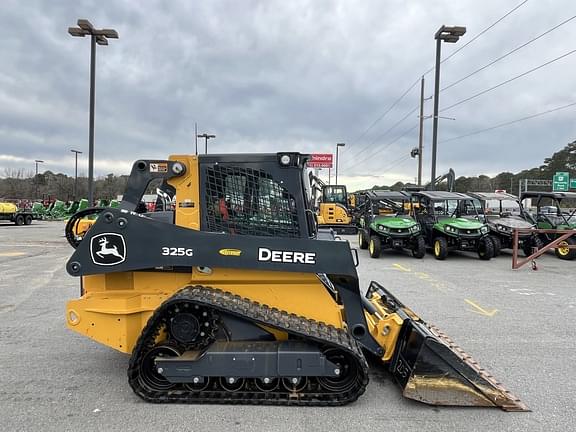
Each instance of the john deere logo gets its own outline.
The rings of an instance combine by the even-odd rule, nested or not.
[[[238,249],[225,248],[219,250],[219,254],[225,256],[241,256],[242,251]]]
[[[90,243],[90,249],[92,261],[97,265],[104,266],[111,266],[119,264],[125,261],[126,255],[126,247],[124,239],[122,235],[114,233],[102,233],[91,238]]]

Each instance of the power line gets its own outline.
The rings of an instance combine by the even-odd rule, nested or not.
[[[482,129],[466,134],[451,138],[441,141],[443,143],[454,141],[467,137],[475,135],[489,131],[506,126],[524,121],[545,115],[554,112],[569,108],[569,107],[576,106],[576,102],[574,102],[569,104],[558,107],[541,112],[524,117],[514,120],[503,123],[498,124],[487,128]]]
[[[483,30],[474,37],[464,44],[462,45],[448,56],[440,61],[441,64],[448,60],[462,50],[475,41],[480,37],[498,24],[518,9],[529,1],[525,0],[519,4],[509,11],[504,15]],[[424,73],[424,76],[436,68],[433,66]]]
[[[460,79],[444,87],[439,91],[444,91],[458,84],[476,74],[484,70],[510,55],[531,44],[546,35],[552,32],[557,29],[576,18],[576,15],[575,15],[553,27],[549,29],[543,33],[533,38],[503,55],[490,62],[483,66]]]
[[[406,160],[410,159],[410,155],[404,155],[389,163],[384,170],[378,172],[385,173],[406,161]],[[384,176],[381,174],[376,175],[374,174],[369,174],[371,175],[366,175],[364,176],[369,177],[378,178]]]
[[[417,106],[400,119],[389,128],[381,134],[374,139],[361,150],[355,154],[358,156],[370,148],[371,146],[384,137],[390,132],[402,123],[408,118],[416,111],[420,108]]]
[[[562,59],[576,52],[576,48],[562,55],[542,64],[527,71],[504,81],[498,84],[466,98],[440,110],[440,112],[443,112],[453,108],[487,93],[498,88],[516,80],[540,69],[544,67]]]
[[[386,149],[408,134],[409,133],[416,129],[419,125],[420,124],[417,124],[412,127],[408,129],[391,141],[386,144],[380,149],[377,151],[382,151]],[[371,154],[364,158],[359,161],[356,162],[346,168],[347,172],[348,171],[357,166],[363,163],[375,155]]]
[[[405,90],[399,98],[395,100],[389,108],[382,114],[356,139],[351,143],[354,144],[359,141],[377,124],[401,101],[420,81],[420,78],[417,80]]]
[[[443,63],[471,44],[517,10],[529,1],[527,0],[523,0],[523,1],[510,10],[471,39],[440,62]],[[375,127],[381,120],[385,118],[400,101],[420,82],[420,78],[419,78],[405,90],[398,99],[395,100],[389,108],[374,121],[370,125],[367,129],[364,130],[360,136],[351,143],[355,144],[365,137],[367,133]],[[365,151],[367,149],[379,139],[385,135],[408,117],[412,112],[398,122],[365,147],[361,152]],[[434,70],[434,66],[421,74],[423,76]],[[405,132],[407,133],[414,129],[415,127]],[[398,139],[405,135],[403,133]],[[392,144],[390,143],[385,148]],[[393,144],[396,140],[392,142]]]

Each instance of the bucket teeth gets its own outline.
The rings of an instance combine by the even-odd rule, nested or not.
[[[369,299],[373,292],[378,294],[383,306],[388,310],[396,313],[404,320],[389,368],[403,389],[403,395],[408,398],[432,405],[498,407],[506,411],[530,411],[528,407],[508,390],[450,338],[436,327],[427,324],[379,284],[372,282],[367,295]]]
[[[525,404],[506,389],[471,357],[436,327],[427,325],[422,322],[407,319],[398,343],[395,356],[391,364],[391,369],[396,378],[403,387],[403,395],[408,398],[433,405],[498,407],[506,411],[529,411]]]

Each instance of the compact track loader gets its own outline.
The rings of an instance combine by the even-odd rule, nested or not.
[[[163,160],[136,160],[119,208],[95,209],[99,219],[80,242],[67,235],[75,250],[66,267],[70,275],[81,277],[81,297],[67,303],[66,316],[68,327],[100,343],[131,355],[127,380],[137,395],[150,402],[271,404],[276,405],[341,405],[354,401],[366,390],[369,374],[366,356],[377,357],[401,386],[405,396],[428,404],[488,406],[519,412],[528,409],[439,330],[427,324],[376,281],[371,283],[365,296],[360,291],[354,256],[347,242],[334,240],[331,231],[317,233],[308,195],[309,182],[305,175],[307,156],[296,153],[178,156]],[[134,212],[150,181],[162,178],[164,192],[172,198],[174,210],[141,214]]]

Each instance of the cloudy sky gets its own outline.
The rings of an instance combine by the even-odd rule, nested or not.
[[[493,174],[533,167],[576,137],[575,106],[487,132],[458,139],[451,139],[576,102],[576,52],[576,9],[574,0],[341,0],[231,0],[225,1],[137,0],[1,0],[0,11],[0,175],[13,168],[34,169],[34,158],[46,161],[41,169],[74,174],[73,148],[82,151],[79,170],[87,173],[89,72],[89,39],[72,38],[66,31],[79,18],[87,18],[98,28],[116,28],[121,38],[97,49],[96,113],[96,175],[128,173],[133,160],[194,151],[194,122],[198,122],[199,131],[218,135],[209,145],[210,152],[274,152],[284,150],[324,153],[333,152],[337,142],[347,143],[341,155],[340,180],[355,188],[415,179],[417,162],[407,156],[418,140],[418,113],[419,83],[388,112],[388,108],[434,64],[434,34],[440,25],[465,25],[469,32],[456,44],[443,44],[443,57],[463,48],[442,64],[442,88],[456,81],[569,19],[560,27],[440,94],[441,115],[456,120],[440,119],[438,173],[452,166],[458,175]],[[445,108],[566,54],[563,58],[453,108]],[[424,179],[429,178],[431,123],[428,118],[424,132]],[[426,74],[426,97],[433,94],[433,71]],[[476,39],[479,34],[521,3],[520,7]],[[432,100],[425,104],[425,116],[432,112]]]

